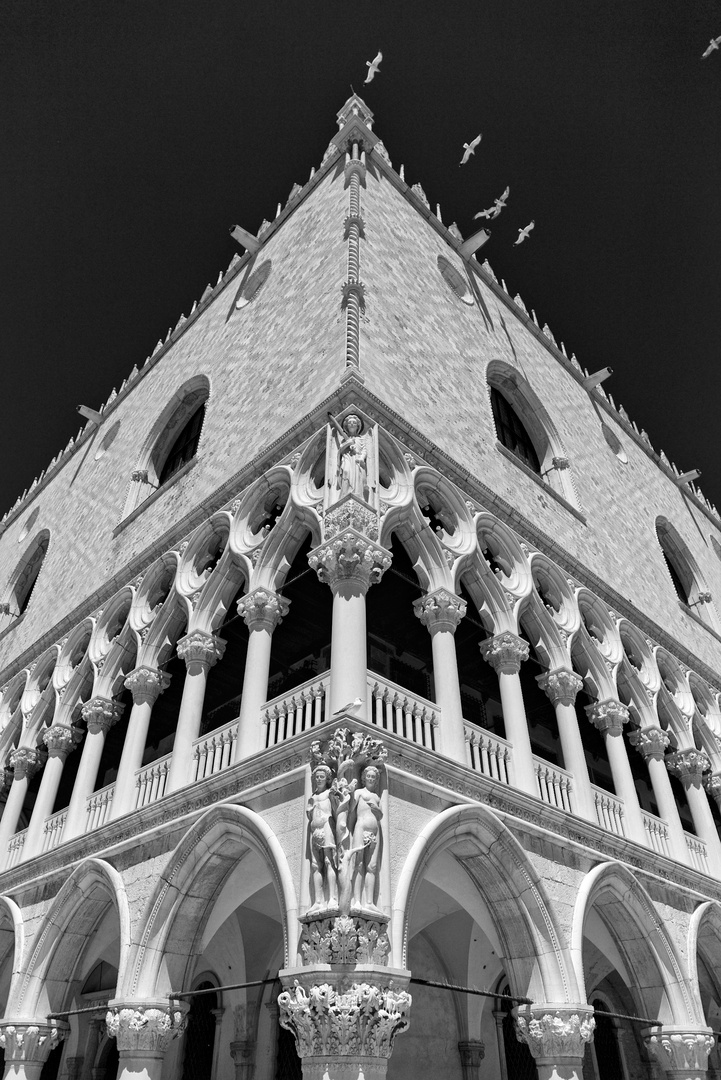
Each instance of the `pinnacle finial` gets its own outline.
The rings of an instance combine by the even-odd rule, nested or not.
[[[339,130],[343,130],[344,127],[353,120],[357,120],[371,131],[373,123],[373,114],[366,104],[358,94],[354,93],[348,99],[337,115],[337,119]]]

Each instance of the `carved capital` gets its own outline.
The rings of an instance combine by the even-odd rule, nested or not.
[[[651,726],[640,729],[635,729],[629,733],[629,741],[642,755],[646,759],[652,758],[662,760],[666,748],[670,742],[669,736],[663,729],[657,726]]]
[[[585,710],[590,721],[602,734],[608,734],[612,736],[621,736],[623,729],[623,725],[629,721],[630,717],[628,708],[619,701],[612,699],[608,699],[601,702],[595,702],[589,706],[585,706]]]
[[[25,1020],[14,1021],[10,1019],[6,1022],[0,1023],[0,1045],[4,1049],[6,1062],[42,1063],[46,1061],[51,1051],[64,1039],[68,1029],[65,1023],[57,1021],[35,1023]]]
[[[508,630],[480,643],[480,649],[483,659],[493,667],[497,674],[518,674],[522,663],[529,658],[529,644]]]
[[[83,738],[83,734],[76,726],[56,723],[45,730],[42,737],[50,757],[66,757]]]
[[[125,707],[122,703],[106,698],[98,697],[90,700],[82,706],[82,717],[86,722],[88,730],[92,735],[102,731],[105,735],[109,730],[121,717]]]
[[[124,680],[124,684],[131,692],[134,704],[148,704],[152,706],[160,694],[168,687],[171,678],[169,674],[150,667],[142,666],[133,670]]]
[[[288,612],[291,602],[269,590],[258,588],[239,599],[237,606],[238,613],[242,616],[249,630],[264,630],[271,634]]]
[[[480,1040],[462,1040],[458,1042],[458,1047],[463,1075],[463,1080],[478,1080],[479,1076],[479,1069],[482,1061],[485,1055],[485,1044]]]
[[[415,614],[432,635],[437,632],[447,632],[454,633],[466,613],[467,605],[461,598],[445,589],[441,588],[426,595],[412,604]]]
[[[387,550],[356,531],[351,529],[325,542],[311,552],[308,557],[309,564],[317,573],[322,582],[329,584],[334,593],[346,590],[359,591],[365,594],[370,586],[380,581],[382,574],[391,566],[391,555]]]
[[[323,518],[323,533],[325,541],[331,539],[348,529],[352,530],[374,541],[378,541],[378,513],[368,505],[352,494],[345,497],[333,506],[327,510]]]
[[[703,778],[703,784],[707,792],[718,801],[721,796],[721,774],[717,773],[708,773]]]
[[[678,750],[667,756],[666,761],[669,771],[679,778],[685,786],[697,786],[701,784],[703,773],[710,771],[711,763],[705,752],[690,748],[682,750]]]
[[[346,964],[369,963],[387,966],[390,949],[386,920],[382,918],[373,919],[362,916],[337,916],[329,918],[304,919],[299,948],[305,965],[336,963]]]
[[[171,1041],[184,1030],[187,1005],[180,1006],[176,1001],[170,1009],[167,1004],[160,1002],[147,1004],[137,1003],[121,1003],[109,1009],[106,1015],[106,1026],[108,1035],[116,1039],[119,1052],[144,1052],[159,1055],[164,1054]]]
[[[235,1066],[235,1080],[252,1080],[255,1062],[256,1044],[255,1039],[236,1039],[230,1043],[229,1050]]]
[[[387,1061],[391,1054],[395,1036],[408,1028],[412,997],[404,990],[377,987],[366,982],[354,983],[346,992],[340,992],[330,983],[312,984],[307,989],[296,980],[293,988],[278,995],[280,1024],[294,1034],[299,1056],[304,1059],[332,1058],[334,1062],[352,1058],[356,1069],[358,1056]]]
[[[592,1008],[586,1004],[558,1006],[539,1004],[519,1006],[516,1011],[516,1034],[519,1041],[526,1042],[534,1058],[539,1063],[562,1063],[569,1058],[579,1061],[583,1059],[586,1044],[592,1041],[595,1025]]]
[[[8,761],[14,771],[14,778],[18,780],[32,777],[42,765],[43,759],[40,751],[34,747],[20,747],[11,752],[8,757]]]
[[[177,654],[186,663],[186,667],[197,664],[210,668],[223,656],[226,645],[226,641],[204,631],[196,630],[179,639],[176,646]]]
[[[577,695],[584,685],[581,677],[570,669],[561,668],[546,673],[536,677],[539,686],[546,694],[554,707],[558,705],[569,706],[574,705]]]
[[[660,1064],[668,1077],[687,1077],[691,1071],[705,1074],[708,1063],[708,1056],[715,1043],[710,1029],[690,1030],[664,1025],[663,1027],[645,1030],[643,1034],[646,1045],[652,1055]]]

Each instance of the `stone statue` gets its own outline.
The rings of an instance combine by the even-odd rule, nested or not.
[[[337,450],[337,461],[335,483],[337,498],[341,499],[348,495],[353,495],[366,502],[371,502],[371,494],[369,484],[369,454],[372,444],[371,437],[363,432],[363,422],[357,414],[352,413],[345,417],[341,426],[329,412],[329,418],[333,429]]]
[[[353,890],[353,908],[377,911],[374,900],[376,880],[380,852],[379,846],[380,821],[382,813],[378,791],[380,772],[376,766],[368,765],[363,770],[361,777],[362,786],[353,793],[353,829],[351,847],[353,858],[354,881]]]
[[[335,814],[334,797],[330,789],[333,773],[329,766],[323,763],[315,765],[312,771],[312,784],[313,792],[309,800],[307,812],[310,832],[310,854],[313,890],[313,904],[310,911],[321,911],[338,906],[338,892],[336,862]]]

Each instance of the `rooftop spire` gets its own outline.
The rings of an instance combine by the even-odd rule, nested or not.
[[[339,130],[342,131],[350,123],[355,119],[371,130],[373,123],[373,114],[363,100],[354,92],[337,114],[337,119]]]

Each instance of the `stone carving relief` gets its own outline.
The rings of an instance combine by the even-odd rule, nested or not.
[[[352,913],[369,912],[375,915],[380,914],[375,902],[377,876],[382,850],[381,825],[382,813],[379,794],[380,766],[388,754],[382,743],[368,735],[343,728],[335,732],[323,749],[319,741],[311,745],[311,769],[313,792],[308,803],[309,841],[313,902],[308,914],[329,913],[347,916]]]
[[[311,986],[308,990],[296,980],[294,988],[279,994],[280,1024],[294,1033],[300,1057],[340,1058],[353,1057],[389,1058],[396,1035],[407,1029],[411,998],[407,991],[390,988],[382,989],[364,982],[354,983],[348,991],[341,993],[328,983]]]
[[[686,1031],[662,1030],[646,1036],[645,1041],[650,1051],[669,1076],[689,1072],[705,1072],[708,1062],[708,1056],[714,1045],[714,1039],[709,1031]]]
[[[303,926],[300,944],[300,950],[304,965],[327,964],[363,964],[368,963],[386,965],[390,946],[385,920],[374,921],[359,917],[340,916],[333,918],[312,920]]]
[[[577,1009],[544,1011],[542,1006],[520,1006],[516,1021],[516,1033],[519,1040],[527,1043],[534,1058],[561,1062],[565,1058],[583,1059],[585,1044],[591,1042],[595,1026],[591,1007],[578,1005]]]
[[[64,1039],[67,1032],[66,1024],[61,1027],[56,1022],[50,1024],[39,1024],[27,1023],[9,1024],[0,1029],[0,1046],[4,1049],[6,1062],[26,1062],[45,1061],[51,1051]]]
[[[156,1007],[142,1007],[136,1008],[120,1007],[108,1011],[106,1015],[106,1028],[109,1036],[116,1039],[119,1051],[144,1051],[164,1053],[173,1038],[180,1034],[185,1026],[185,1018],[182,1010],[163,1009]]]

